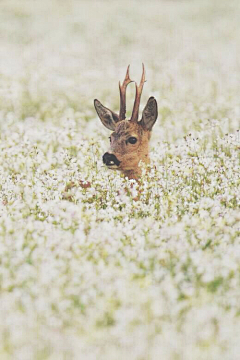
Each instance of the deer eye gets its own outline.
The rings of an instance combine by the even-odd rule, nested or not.
[[[111,144],[111,137],[109,137],[109,140]]]
[[[131,144],[135,144],[137,142],[137,138],[135,137],[130,137],[128,140],[129,143]]]

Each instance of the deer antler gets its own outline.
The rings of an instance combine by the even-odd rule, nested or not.
[[[146,81],[145,78],[145,71],[144,64],[142,64],[143,71],[142,74],[141,80],[139,85],[139,87],[135,81],[136,87],[136,93],[135,98],[134,105],[131,118],[131,119],[129,120],[138,122],[139,109],[141,96],[143,88],[144,82]]]
[[[123,83],[122,86],[119,80],[120,101],[120,107],[119,116],[119,120],[125,120],[126,114],[126,89],[128,84],[132,82],[132,81],[129,76],[129,71],[130,65],[128,65],[128,66],[125,78]]]

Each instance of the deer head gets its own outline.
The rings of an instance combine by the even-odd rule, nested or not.
[[[105,127],[113,131],[110,137],[110,148],[103,156],[103,163],[110,169],[120,170],[123,174],[129,178],[136,179],[141,175],[141,171],[139,167],[140,160],[145,163],[149,163],[149,142],[152,128],[158,116],[157,107],[157,103],[154,97],[150,97],[143,111],[141,121],[138,120],[141,95],[145,79],[145,70],[143,64],[143,70],[141,80],[139,85],[136,84],[136,94],[132,114],[130,120],[126,120],[126,89],[128,84],[132,82],[129,75],[129,65],[122,86],[119,81],[120,99],[120,108],[119,115],[104,106],[96,98],[94,101],[96,111],[101,121]]]

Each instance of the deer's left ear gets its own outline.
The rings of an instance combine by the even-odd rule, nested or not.
[[[115,113],[101,104],[96,98],[94,101],[94,105],[97,113],[100,119],[104,126],[111,130],[115,131],[116,124],[119,120],[119,116]]]
[[[154,97],[150,97],[144,109],[142,114],[142,118],[140,122],[140,124],[148,130],[151,131],[151,130],[157,119],[158,115],[157,103]]]

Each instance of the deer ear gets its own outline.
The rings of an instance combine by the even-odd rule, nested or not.
[[[109,129],[114,131],[116,127],[116,124],[119,120],[119,116],[115,113],[101,104],[96,98],[94,101],[94,105],[97,113],[101,121],[105,127]]]
[[[157,103],[154,97],[150,97],[144,109],[142,114],[142,118],[140,122],[144,128],[145,127],[147,130],[151,131],[151,130],[157,119],[158,115]]]

